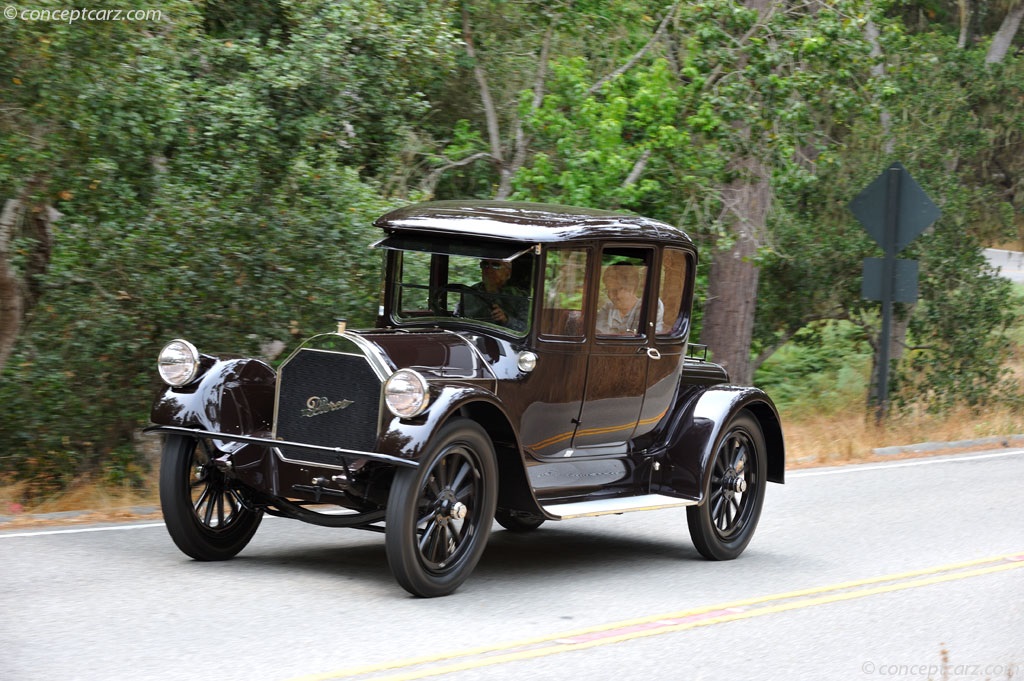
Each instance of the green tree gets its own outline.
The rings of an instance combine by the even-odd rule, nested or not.
[[[703,237],[712,256],[702,337],[739,382],[750,381],[750,355],[762,252],[771,247],[769,221],[777,192],[814,179],[816,158],[828,147],[833,131],[823,121],[842,120],[864,102],[857,89],[844,89],[866,71],[868,48],[859,25],[850,15],[856,2],[794,8],[777,2],[747,7],[730,2],[708,2],[695,5],[675,4],[665,8],[662,22],[649,34],[653,37],[615,70],[601,76],[594,65],[579,57],[555,59],[543,103],[528,109],[527,130],[535,136],[536,149],[514,181],[517,196],[636,210],[678,224]]]
[[[638,0],[611,4],[594,0],[579,2],[538,2],[509,3],[498,0],[463,0],[452,19],[461,27],[463,47],[458,68],[435,94],[435,124],[428,127],[420,153],[429,161],[422,187],[427,194],[441,196],[474,196],[503,199],[523,192],[515,186],[515,176],[530,163],[535,151],[546,152],[545,144],[535,142],[529,120],[539,113],[550,90],[551,66],[583,59],[583,68],[593,79],[584,86],[592,93],[652,52],[679,4]]]
[[[180,37],[199,21],[189,2],[167,2],[162,12],[175,23],[102,21],[73,23],[54,21],[5,20],[0,26],[0,111],[0,203],[4,209],[0,225],[0,370],[17,340],[27,317],[43,295],[44,275],[54,254],[61,248],[59,225],[83,205],[102,213],[103,219],[131,219],[154,191],[155,163],[172,137],[181,82],[176,70],[182,58]]]
[[[370,221],[392,203],[419,196],[523,198],[636,211],[679,225],[701,240],[707,297],[704,338],[740,382],[795,333],[805,345],[817,343],[814,320],[848,319],[873,340],[878,314],[859,294],[860,262],[876,249],[845,208],[851,197],[892,160],[902,160],[943,210],[944,218],[907,254],[922,261],[921,304],[904,312],[906,353],[898,386],[940,408],[958,399],[980,404],[1002,351],[1007,289],[979,261],[978,244],[1019,235],[1024,224],[1024,79],[1017,45],[1020,2],[976,3],[971,0],[785,3],[774,0],[675,2],[668,0],[509,2],[502,0],[219,0],[205,3],[164,2],[160,18],[138,22],[4,22],[0,27],[0,372],[2,470],[59,485],[77,472],[102,466],[113,479],[129,479],[138,472],[131,444],[153,388],[152,357],[168,338],[185,334],[205,348],[253,353],[327,327],[337,313],[367,324],[375,313],[379,255],[363,248],[373,237]]]
[[[365,247],[374,238],[370,221],[389,206],[373,176],[386,176],[401,153],[409,128],[428,109],[421,85],[449,65],[454,44],[445,3],[410,2],[259,2],[168,5],[158,26],[118,22],[5,24],[5,79],[22,89],[10,91],[0,165],[0,187],[29,211],[50,205],[64,215],[47,233],[53,246],[47,270],[31,280],[41,291],[34,309],[21,325],[0,386],[0,439],[4,446],[3,470],[55,487],[82,471],[103,468],[112,479],[129,479],[138,473],[131,442],[155,389],[152,361],[162,342],[184,334],[207,350],[258,353],[270,340],[284,341],[332,326],[335,313],[369,324],[376,312],[380,256]],[[5,262],[22,283],[32,274],[30,233],[25,231]]]
[[[980,253],[981,241],[1006,239],[1018,217],[1012,181],[1003,187],[992,179],[993,168],[1013,168],[1020,117],[1020,78],[1015,69],[992,69],[984,64],[984,50],[958,48],[955,26],[932,25],[930,30],[909,33],[901,23],[880,19],[877,59],[886,66],[874,79],[872,103],[877,115],[857,117],[841,135],[834,152],[819,158],[819,174],[813,183],[794,187],[779,201],[773,248],[766,258],[755,346],[764,358],[811,320],[825,318],[849,319],[862,328],[877,352],[878,323],[877,304],[859,300],[862,258],[881,255],[846,208],[849,201],[891,161],[901,160],[943,210],[943,218],[900,256],[921,262],[920,304],[901,307],[891,355],[896,358],[893,391],[901,391],[901,400],[943,410],[955,403],[983,404],[986,384],[995,396],[1008,387],[997,379],[1006,349],[1005,329],[1010,322],[1007,283],[994,277]]]

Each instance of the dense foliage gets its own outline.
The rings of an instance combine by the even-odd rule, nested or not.
[[[846,209],[849,200],[889,163],[899,159],[943,209],[943,218],[904,255],[921,261],[921,302],[903,311],[903,352],[895,388],[904,400],[940,409],[962,402],[980,406],[1000,394],[1009,290],[984,264],[979,245],[1019,238],[1024,228],[1024,56],[992,50],[1018,3],[979,5],[962,26],[959,2],[941,1],[749,2],[428,0],[263,0],[191,2],[164,0],[159,18],[135,21],[4,21],[0,26],[0,439],[0,471],[56,488],[82,472],[102,470],[111,480],[132,481],[140,474],[135,438],[156,387],[152,358],[165,340],[184,335],[205,349],[273,355],[342,315],[361,326],[372,322],[378,299],[379,256],[370,250],[373,218],[397,203],[428,197],[516,198],[631,210],[680,225],[702,242],[701,289],[716,299],[746,297],[759,302],[734,326],[750,330],[733,348],[711,347],[717,357],[750,356],[750,372],[793,338],[801,350],[792,371],[810,378],[816,365],[835,370],[844,358],[820,354],[839,334],[859,355],[877,336],[877,305],[860,299],[860,261],[879,252]],[[717,258],[743,261],[742,284],[707,267]],[[783,385],[777,361],[760,376],[766,384]]]

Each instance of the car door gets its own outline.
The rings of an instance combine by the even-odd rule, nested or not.
[[[646,394],[633,438],[639,438],[657,428],[669,410],[675,398],[685,356],[689,331],[695,263],[695,254],[682,248],[666,247],[661,254],[658,273],[651,279],[658,282],[657,291],[652,290],[649,305],[657,304],[661,313],[648,339],[650,360],[648,364]]]
[[[592,251],[589,247],[555,247],[547,250],[544,260],[542,292],[537,299],[537,369],[529,374],[517,387],[515,399],[519,400],[515,410],[521,410],[520,436],[526,449],[538,459],[562,458],[571,445],[577,427],[587,374],[587,336],[584,316],[588,294],[587,277]]]
[[[601,251],[598,292],[583,401],[572,445],[574,457],[604,454],[625,454],[640,420],[648,385],[648,366],[654,353],[650,343],[662,315],[655,312],[648,298],[655,249],[648,247],[607,246]]]

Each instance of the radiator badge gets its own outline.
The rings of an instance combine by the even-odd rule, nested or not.
[[[313,417],[330,412],[344,409],[353,404],[353,401],[345,399],[333,402],[326,397],[310,396],[307,401],[305,409],[301,410],[301,417]]]

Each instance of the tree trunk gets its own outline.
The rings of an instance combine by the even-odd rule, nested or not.
[[[890,331],[888,353],[890,369],[898,364],[903,355],[910,319],[913,309],[912,305],[904,309],[905,314],[894,315]],[[868,408],[877,408],[878,421],[885,416],[888,408],[888,395],[879,396],[878,389],[882,379],[881,348],[880,331],[879,341],[873,344],[874,349],[870,384],[867,397]],[[870,55],[876,62],[871,68],[872,78],[885,79],[887,60],[882,48],[879,30],[870,18],[865,25],[865,36],[871,47]],[[895,141],[892,128],[892,115],[884,102],[878,102],[881,109],[880,120],[882,142],[882,151],[885,157],[891,157],[895,149]],[[961,39],[966,40],[966,29],[970,21],[970,11],[969,0],[960,0],[961,20]]]
[[[499,173],[503,185],[507,180],[508,170],[505,166],[503,148],[499,126],[498,113],[491,95],[485,70],[477,55],[468,8],[464,3],[462,9],[462,33],[467,55],[472,63],[473,74],[478,86],[486,123],[487,135],[491,150],[490,155]]]
[[[1020,1],[1009,10],[1000,27],[994,37],[985,58],[986,64],[999,63],[1003,61],[1010,48],[1024,16],[1024,1]]]
[[[878,79],[884,78],[886,74],[886,63],[881,46],[879,30],[872,20],[868,19],[865,25],[865,36],[870,46],[870,56],[876,63],[870,67],[871,77]],[[881,130],[883,139],[883,152],[888,156],[894,152],[895,142],[892,133],[892,115],[883,101],[878,103],[881,108],[880,119]]]
[[[48,204],[31,211],[26,205],[26,200],[10,199],[5,202],[0,215],[0,374],[3,369],[20,334],[24,319],[34,306],[41,295],[40,276],[48,269],[52,247],[52,224],[62,215]],[[33,243],[20,273],[10,263],[10,245],[21,227],[21,235]]]
[[[750,355],[754,325],[759,277],[756,256],[765,231],[770,200],[769,169],[760,161],[749,157],[733,163],[740,176],[723,191],[725,204],[721,220],[731,228],[735,241],[730,249],[715,253],[709,274],[709,285],[702,330],[702,341],[708,345],[714,361],[724,366],[729,373],[731,381],[738,384],[751,384],[753,379],[753,366]]]
[[[970,30],[972,15],[970,0],[958,0],[958,5],[960,25],[960,29],[957,46],[962,50],[967,48],[970,41]]]
[[[512,181],[515,175],[524,164],[526,160],[530,139],[525,133],[522,117],[516,115],[514,127],[514,140],[512,152],[512,160],[510,166],[502,170],[499,186],[495,198],[502,200],[508,199],[512,192]],[[554,35],[554,20],[549,25],[544,35],[538,60],[538,66],[533,86],[533,96],[531,109],[536,110],[542,105],[544,94],[551,43]]]
[[[9,247],[21,210],[21,202],[14,199],[5,202],[0,218],[0,371],[1,373],[18,337],[23,316],[23,301],[20,280],[10,264],[9,255]]]
[[[529,139],[525,133],[521,118],[516,114],[513,125],[514,131],[513,147],[508,152],[512,161],[507,160],[505,146],[502,140],[498,110],[492,98],[485,69],[477,54],[467,4],[462,5],[462,21],[463,39],[467,54],[473,65],[473,74],[478,86],[487,129],[487,137],[491,150],[489,156],[499,175],[499,180],[495,198],[501,200],[507,199],[512,194],[512,179],[525,162],[529,143]],[[542,103],[551,43],[554,35],[555,22],[553,18],[544,34],[538,59],[538,68],[533,87],[533,109],[538,108]]]
[[[735,179],[722,190],[723,210],[719,221],[729,229],[735,241],[728,250],[715,252],[709,274],[708,292],[702,328],[702,340],[709,348],[713,360],[726,368],[733,383],[747,385],[753,383],[753,366],[751,351],[760,272],[756,262],[757,251],[767,230],[767,218],[771,197],[769,167],[749,153],[731,161],[730,165]],[[745,0],[744,5],[758,12],[760,20],[738,43],[743,44],[759,29],[760,24],[775,10],[778,0]],[[735,124],[735,131],[738,138],[744,141],[740,148],[749,148],[752,132],[749,125]],[[741,59],[738,69],[744,65],[746,59]]]

